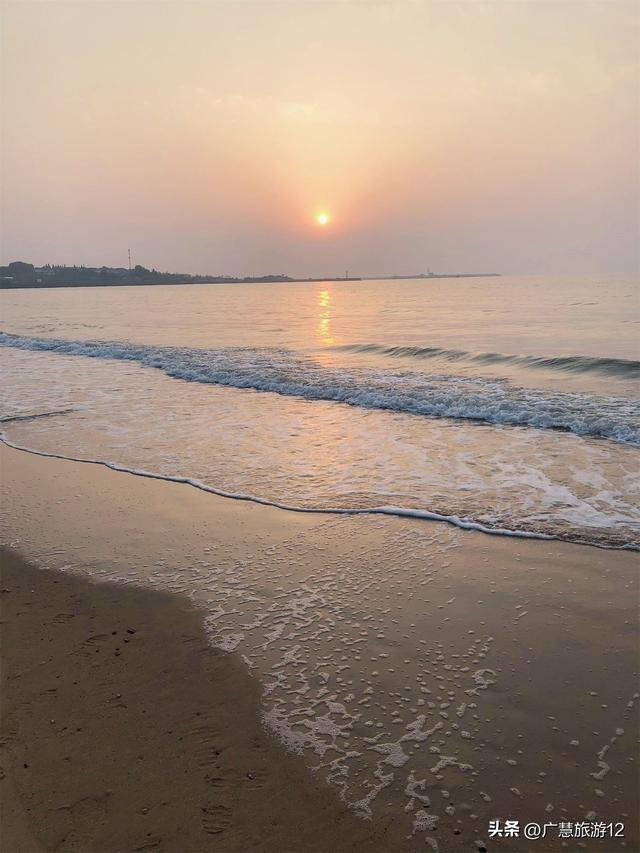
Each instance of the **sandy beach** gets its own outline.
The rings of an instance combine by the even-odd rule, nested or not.
[[[6,1],[2,7],[0,199],[0,853],[640,853],[640,243],[640,57],[638,0],[334,0],[197,0]]]
[[[324,850],[328,851],[463,850],[566,850],[566,840],[487,839],[489,820],[498,817],[523,821],[597,820],[625,822],[625,838],[588,841],[596,850],[638,849],[634,823],[638,800],[635,738],[638,658],[634,627],[638,555],[554,542],[510,539],[463,532],[430,522],[359,517],[330,518],[281,511],[204,494],[190,487],[118,473],[99,466],[43,458],[1,448],[4,546],[2,612],[4,640],[3,746],[4,850]],[[283,672],[314,649],[279,630],[279,658],[263,662],[247,643],[258,596],[244,590],[233,600],[249,609],[234,616],[227,587],[190,571],[215,545],[219,550],[208,565],[233,575],[240,557],[260,554],[253,592],[261,590],[272,611],[284,594],[295,596],[291,625],[306,623],[296,586],[309,590],[309,570],[331,588],[332,565],[342,566],[342,605],[353,606],[347,569],[367,578],[376,574],[376,545],[384,544],[391,585],[402,588],[412,572],[397,535],[408,538],[428,580],[429,599],[408,595],[396,620],[407,639],[390,641],[405,662],[403,681],[423,691],[404,703],[393,689],[395,667],[371,677],[351,636],[341,636],[342,664],[323,657],[324,678],[334,684],[329,715],[292,717],[288,703],[296,680]],[[357,729],[368,710],[382,724],[382,736],[363,741]],[[342,673],[360,666],[362,687],[344,695]],[[365,647],[380,668],[389,657],[371,634]],[[364,542],[370,555],[351,566],[344,554],[359,555]],[[389,730],[384,695],[398,707]],[[361,787],[371,795],[358,803],[356,781],[369,773]],[[362,754],[367,763],[348,765],[351,752]],[[456,548],[442,548],[455,535]]]
[[[90,581],[30,566],[10,552],[2,551],[3,687],[2,730],[2,851],[20,853],[49,850],[87,851],[128,850],[198,851],[380,849],[381,833],[358,820],[336,801],[332,791],[312,778],[298,759],[282,751],[260,726],[258,687],[234,656],[211,650],[202,631],[202,614],[177,596]]]

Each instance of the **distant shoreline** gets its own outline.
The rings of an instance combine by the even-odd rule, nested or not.
[[[177,286],[211,284],[262,284],[373,281],[423,280],[500,277],[502,273],[443,273],[443,274],[348,277],[320,277],[298,278],[283,276],[274,276],[235,278],[195,276],[190,279],[173,273],[170,281],[121,279],[113,281],[68,281],[64,282],[50,281],[32,281],[0,280],[0,290],[29,289],[51,289],[89,287],[95,288],[118,287],[167,286],[173,285]]]

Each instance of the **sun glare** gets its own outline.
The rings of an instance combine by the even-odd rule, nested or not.
[[[323,212],[316,215],[316,221],[318,225],[323,226],[327,225],[330,220],[329,214]]]

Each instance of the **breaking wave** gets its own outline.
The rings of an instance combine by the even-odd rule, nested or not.
[[[317,400],[338,402],[369,409],[387,410],[431,417],[567,431],[582,436],[640,445],[640,403],[619,398],[521,388],[500,379],[425,374],[417,372],[327,366],[288,351],[248,348],[205,349],[130,344],[125,342],[88,341],[30,337],[0,333],[0,344],[23,350],[51,352],[63,355],[132,361],[179,379]]]
[[[594,357],[579,355],[548,357],[540,357],[528,355],[515,355],[492,352],[476,353],[463,350],[457,350],[434,347],[402,346],[388,346],[372,343],[367,344],[349,344],[333,347],[338,350],[361,353],[373,353],[398,358],[404,357],[420,359],[441,359],[451,362],[467,362],[483,364],[511,364],[527,368],[556,370],[575,373],[597,373],[629,379],[640,379],[640,361],[624,359]]]

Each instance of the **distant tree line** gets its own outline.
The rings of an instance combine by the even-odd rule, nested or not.
[[[123,268],[52,265],[48,264],[41,267],[22,261],[14,261],[5,266],[0,266],[0,289],[87,286],[121,286],[164,284],[178,284],[240,282],[266,282],[291,281],[292,279],[284,275],[271,275],[243,278],[227,276],[194,275],[163,272],[137,265],[131,269]]]

